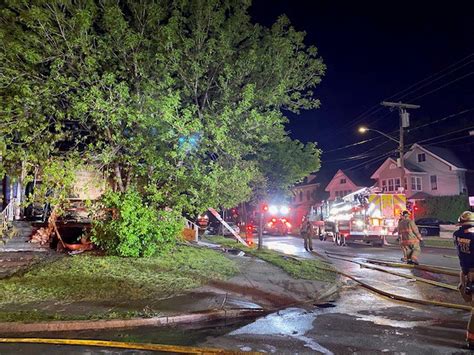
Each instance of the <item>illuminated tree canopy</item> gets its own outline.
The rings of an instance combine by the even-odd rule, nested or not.
[[[249,199],[256,186],[283,190],[319,167],[319,151],[313,146],[291,141],[285,129],[286,118],[283,112],[314,108],[320,105],[312,90],[320,83],[325,67],[315,48],[304,45],[304,33],[294,29],[284,15],[269,28],[251,22],[248,12],[250,1],[233,0],[171,1],[33,1],[5,0],[1,6],[0,43],[0,152],[2,159],[0,174],[18,172],[20,161],[30,170],[55,157],[78,159],[95,165],[113,175],[116,191],[124,191],[131,186],[143,186],[141,190],[158,206],[171,206],[192,212],[211,206],[232,206]],[[293,164],[287,158],[278,173],[268,167],[284,156],[289,157]]]

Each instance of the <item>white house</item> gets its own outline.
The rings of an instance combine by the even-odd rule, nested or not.
[[[428,196],[437,196],[458,195],[466,192],[466,180],[465,178],[466,170],[460,160],[448,149],[414,144],[405,155],[405,178],[404,189],[408,199],[422,199]],[[401,170],[394,159],[389,158],[372,174],[371,179],[376,180],[376,186],[386,193],[394,193],[398,192],[401,185]]]

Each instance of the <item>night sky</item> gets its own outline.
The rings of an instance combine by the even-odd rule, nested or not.
[[[314,92],[322,104],[320,109],[302,112],[298,115],[286,113],[290,119],[289,129],[292,137],[304,141],[316,141],[323,150],[323,166],[353,168],[397,147],[372,131],[361,136],[356,128],[362,123],[390,134],[398,128],[398,114],[378,105],[383,100],[410,102],[421,105],[420,109],[412,111],[411,118],[412,127],[427,125],[407,133],[407,142],[418,142],[429,139],[425,144],[433,144],[461,151],[473,148],[474,138],[456,139],[467,136],[466,132],[436,137],[474,125],[474,5],[469,6],[469,2],[453,1],[436,3],[432,1],[322,1],[254,0],[251,11],[254,21],[268,26],[272,24],[279,15],[286,14],[296,29],[307,31],[306,43],[315,45],[327,66],[327,72],[321,84]],[[340,147],[369,138],[376,138],[367,143],[344,149],[334,150]],[[437,123],[433,122],[449,115],[472,109],[472,110]],[[347,159],[352,156],[360,158],[359,154],[368,154],[364,159]],[[431,78],[408,90],[410,86],[431,76]]]

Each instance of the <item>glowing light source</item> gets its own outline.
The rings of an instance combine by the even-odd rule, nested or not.
[[[281,206],[280,209],[280,213],[284,215],[288,214],[289,212],[289,208],[286,206]]]
[[[271,205],[269,208],[269,212],[272,214],[276,214],[278,213],[278,209],[277,206]]]

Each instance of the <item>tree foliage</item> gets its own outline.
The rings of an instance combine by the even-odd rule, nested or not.
[[[469,209],[469,201],[467,195],[463,194],[464,195],[452,196],[430,196],[421,201],[417,202],[419,209],[415,217],[418,218],[426,217],[433,218],[437,218],[442,221],[449,222],[456,222],[461,213]]]
[[[294,29],[284,15],[269,28],[252,23],[248,11],[251,1],[231,0],[104,1],[84,0],[75,2],[37,0],[33,1],[7,0],[2,3],[0,13],[0,154],[2,158],[0,173],[19,171],[19,162],[26,162],[29,167],[40,166],[53,156],[78,154],[82,160],[107,171],[114,178],[116,191],[126,192],[130,186],[139,185],[149,202],[158,207],[171,206],[177,210],[200,211],[210,206],[230,207],[250,197],[253,189],[266,183],[269,188],[287,187],[318,167],[319,153],[312,144],[306,146],[289,140],[284,124],[288,121],[282,112],[316,108],[319,104],[312,91],[319,83],[325,67],[315,48],[304,45],[304,33]],[[285,159],[277,171],[268,168],[275,159]]]
[[[166,210],[158,211],[147,203],[136,189],[130,188],[124,193],[110,191],[105,194],[102,201],[103,205],[112,209],[116,212],[116,217],[111,220],[97,219],[93,220],[93,242],[97,245],[113,254],[128,257],[139,257],[143,256],[148,257],[152,256],[159,252],[166,252],[174,243],[176,236],[181,232],[183,223],[181,216],[176,211]]]

